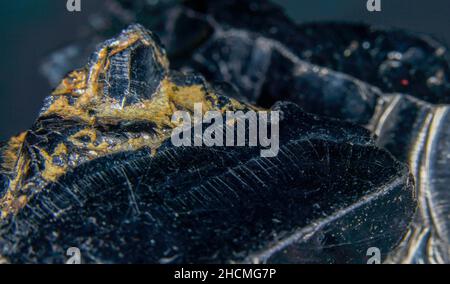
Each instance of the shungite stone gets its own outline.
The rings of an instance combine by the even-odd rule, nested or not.
[[[253,108],[222,95],[218,95],[213,92],[213,87],[200,76],[193,74],[181,74],[169,71],[169,64],[163,49],[154,35],[139,25],[132,25],[118,36],[101,44],[91,58],[86,67],[69,73],[46,100],[37,120],[31,129],[13,138],[2,149],[2,174],[7,175],[9,191],[0,198],[0,206],[3,217],[11,215],[22,208],[33,195],[46,188],[49,183],[54,182],[69,171],[84,163],[103,156],[115,153],[134,150],[144,147],[156,150],[164,140],[168,138],[176,124],[171,121],[172,115],[176,110],[192,111],[194,103],[201,103],[205,109],[226,110],[244,110]]]
[[[323,23],[296,25],[287,17],[279,7],[264,0],[226,0],[160,1],[156,2],[120,0],[110,7],[111,12],[108,17],[109,24],[97,33],[98,40],[116,30],[131,21],[138,21],[158,34],[166,47],[173,66],[177,68],[195,68],[211,80],[215,79],[233,82],[250,101],[259,99],[266,92],[260,87],[263,82],[271,83],[268,69],[273,46],[283,49],[291,61],[295,58],[347,74],[378,87],[385,93],[407,93],[431,103],[450,103],[450,74],[446,47],[430,36],[410,33],[398,30],[374,28],[363,24]],[[78,63],[87,50],[94,48],[91,38],[88,45],[82,42],[72,47],[72,52],[61,52],[58,57],[48,61],[45,69],[54,75],[48,77],[58,80]],[[292,88],[290,93],[296,97],[301,90]],[[276,98],[280,94],[267,92]]]
[[[23,263],[64,263],[68,247],[78,247],[85,263],[321,263],[365,263],[367,248],[374,247],[381,249],[383,261],[405,236],[416,207],[414,184],[407,166],[398,161],[388,152],[376,146],[369,131],[351,123],[308,114],[292,103],[278,103],[271,109],[280,112],[280,151],[275,158],[260,157],[260,147],[174,147],[169,138],[176,124],[169,119],[176,110],[192,112],[194,103],[201,103],[206,110],[241,111],[260,109],[231,98],[239,92],[224,84],[210,85],[199,75],[171,71],[165,52],[154,35],[139,25],[132,25],[113,38],[98,46],[86,67],[70,72],[47,99],[37,120],[31,129],[9,140],[2,148],[0,173],[4,184],[0,192],[0,258],[2,262]]]
[[[377,144],[387,149],[398,159],[409,164],[416,180],[420,209],[417,213],[413,227],[407,238],[398,251],[392,254],[391,261],[411,263],[450,263],[450,194],[446,186],[450,178],[448,163],[450,148],[447,142],[448,128],[446,124],[450,99],[450,74],[447,48],[430,36],[392,29],[375,28],[363,24],[333,23],[295,24],[287,18],[279,7],[267,1],[248,0],[186,1],[160,1],[156,2],[119,0],[110,6],[110,14],[101,16],[107,18],[110,24],[94,32],[96,38],[102,38],[131,21],[138,21],[157,32],[167,49],[173,65],[177,68],[200,71],[210,81],[226,81],[232,83],[238,91],[227,93],[240,100],[268,107],[281,100],[295,102],[308,112],[346,120],[364,126],[377,136]],[[92,49],[95,41],[91,37],[67,48],[73,52],[66,56],[60,51],[58,60],[50,59],[45,64],[46,73],[54,80],[78,63],[84,54]]]
[[[450,171],[449,166],[450,160],[449,125],[450,121],[449,106],[445,105],[433,105],[413,98],[409,96],[395,95],[388,99],[385,106],[375,115],[376,125],[374,132],[378,135],[377,144],[387,149],[401,160],[407,161],[414,176],[420,205],[411,231],[405,243],[392,257],[391,262],[422,263],[448,263],[450,254],[449,248],[450,240],[450,193],[447,186],[450,181]]]
[[[86,262],[115,263],[198,263],[255,262],[364,263],[367,247],[377,247],[388,253],[401,239],[414,210],[413,187],[406,167],[395,161],[390,154],[374,146],[370,136],[359,128],[339,122],[316,118],[306,114],[294,105],[282,104],[274,108],[283,112],[280,155],[275,159],[260,158],[258,148],[175,148],[168,144],[154,156],[146,149],[115,154],[86,163],[65,175],[37,196],[14,218],[6,222],[0,242],[4,256],[12,262],[64,262],[66,247],[79,246]]]

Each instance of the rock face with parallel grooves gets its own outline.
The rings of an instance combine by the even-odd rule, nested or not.
[[[407,238],[398,251],[392,254],[390,261],[410,263],[450,263],[450,192],[446,184],[450,183],[449,150],[448,136],[450,131],[447,125],[450,99],[450,72],[447,48],[431,37],[402,31],[374,28],[360,24],[322,23],[297,25],[291,22],[277,6],[265,1],[161,1],[157,4],[149,4],[144,1],[124,1],[118,1],[108,18],[113,24],[107,29],[97,32],[100,38],[109,31],[131,20],[137,20],[157,32],[168,49],[169,56],[177,68],[200,71],[209,80],[227,81],[233,84],[239,91],[232,93],[236,99],[268,107],[281,100],[294,102],[309,112],[354,122],[365,127],[377,136],[377,144],[387,149],[398,159],[409,164],[416,180],[420,209],[416,215],[414,225]],[[80,43],[72,46],[76,52],[61,61],[48,60],[45,70],[51,70],[55,78],[66,67],[77,63],[81,54],[91,49],[89,44]],[[188,32],[189,27],[196,27]]]
[[[420,205],[411,231],[408,235],[406,241],[390,259],[391,262],[417,263],[450,263],[450,226],[449,222],[450,212],[450,192],[447,187],[450,180],[450,145],[449,141],[450,130],[448,126],[450,122],[450,108],[446,105],[433,105],[416,99],[410,96],[395,95],[387,99],[386,106],[379,111],[375,116],[378,122],[375,132],[378,136],[377,144],[387,149],[401,160],[407,161],[414,176]]]
[[[64,263],[68,247],[79,247],[84,263],[367,263],[367,250],[372,247],[380,248],[383,261],[405,236],[417,205],[413,181],[407,166],[398,161],[388,152],[376,146],[369,131],[354,124],[308,114],[292,103],[278,103],[271,109],[280,113],[279,129],[280,151],[276,157],[262,158],[258,147],[174,147],[169,138],[177,123],[170,118],[177,109],[192,112],[194,103],[201,103],[205,110],[230,111],[260,110],[230,97],[238,97],[227,84],[210,85],[201,76],[170,71],[165,52],[154,35],[139,25],[133,25],[99,46],[86,67],[69,73],[48,98],[34,126],[29,130],[1,145],[0,196],[0,260],[13,263]]]
[[[155,152],[170,135],[179,122],[172,122],[172,114],[178,110],[192,112],[196,103],[201,104],[204,110],[232,111],[253,109],[254,108],[214,91],[215,87],[209,84],[200,75],[171,72],[165,52],[154,35],[139,25],[132,25],[118,36],[103,43],[92,56],[88,65],[84,68],[70,72],[46,100],[37,120],[32,128],[2,144],[1,167],[1,190],[0,207],[2,219],[18,213],[34,195],[45,189],[70,171],[85,163],[107,155],[140,149],[146,147]]]

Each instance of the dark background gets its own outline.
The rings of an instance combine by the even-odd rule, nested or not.
[[[0,10],[0,142],[30,127],[37,115],[44,97],[48,95],[51,89],[47,82],[39,73],[39,66],[43,57],[53,50],[79,37],[91,14],[102,10],[102,0],[82,0],[82,12],[76,13],[71,13],[66,10],[66,0],[16,0],[12,1],[1,1]],[[432,34],[449,45],[450,41],[450,0],[382,0],[383,11],[378,13],[369,13],[366,9],[366,0],[275,0],[286,8],[286,12],[298,22],[306,22],[328,20],[338,20],[364,22],[383,26],[394,27]]]

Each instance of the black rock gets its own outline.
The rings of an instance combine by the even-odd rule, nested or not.
[[[193,111],[194,103],[201,103],[205,109],[226,110],[244,110],[253,108],[226,96],[215,94],[212,87],[199,75],[170,72],[167,58],[156,37],[139,25],[132,25],[116,37],[103,43],[92,56],[86,67],[69,73],[66,77],[46,100],[38,118],[32,128],[7,142],[2,149],[2,160],[1,173],[7,176],[9,190],[0,201],[0,206],[3,216],[7,216],[21,209],[30,197],[46,188],[49,183],[55,182],[69,171],[84,163],[106,155],[147,147],[155,151],[178,124],[171,121],[173,113],[178,110]]]
[[[264,100],[263,96],[268,95],[277,98],[279,93],[263,89],[261,84],[275,82],[271,80],[270,59],[273,50],[283,49],[284,56],[295,64],[295,58],[347,74],[378,87],[385,93],[407,93],[431,103],[450,103],[450,73],[446,47],[430,36],[410,33],[398,30],[375,28],[362,24],[334,23],[321,23],[296,25],[287,17],[279,7],[264,0],[227,0],[159,1],[155,4],[141,0],[136,1],[120,0],[109,6],[110,13],[104,21],[110,25],[103,26],[97,34],[97,40],[91,38],[64,50],[59,54],[58,59],[49,60],[46,65],[49,77],[59,80],[64,73],[74,68],[86,52],[92,50],[95,42],[122,29],[124,24],[136,21],[151,29],[159,35],[167,49],[173,66],[177,69],[182,67],[193,68],[201,72],[210,80],[231,81],[240,89],[242,94],[250,101]],[[291,88],[290,94],[297,97],[303,89]]]
[[[408,163],[415,178],[417,194],[419,201],[419,206],[412,229],[404,243],[392,257],[391,262],[420,263],[448,263],[450,259],[449,245],[450,241],[450,192],[447,187],[450,180],[450,135],[450,130],[448,126],[450,122],[450,110],[448,105],[433,105],[416,99],[410,96],[394,95],[383,100],[383,106],[375,113],[373,131],[378,136],[376,144],[387,149],[399,159]]]
[[[29,202],[27,206],[3,225],[0,242],[3,254],[9,261],[21,263],[36,262],[54,263],[64,262],[66,249],[75,246],[80,248],[85,263],[226,263],[230,262],[333,263],[363,263],[367,261],[366,250],[371,247],[378,247],[383,253],[383,259],[402,238],[414,210],[413,186],[406,167],[397,162],[386,152],[375,147],[368,134],[354,126],[307,115],[294,105],[282,104],[273,109],[281,111],[284,119],[280,121],[280,152],[276,158],[261,158],[257,148],[174,148],[170,143],[154,155],[147,149],[110,155],[79,166],[50,185]]]
[[[392,255],[392,261],[414,263],[450,263],[450,253],[448,249],[450,242],[450,194],[446,186],[450,178],[448,163],[450,148],[447,143],[448,129],[446,123],[450,98],[449,65],[447,48],[430,36],[391,29],[374,28],[363,24],[323,23],[297,25],[285,16],[280,8],[267,1],[246,0],[190,1],[158,1],[155,5],[144,1],[133,1],[121,0],[110,6],[110,13],[102,18],[107,25],[95,31],[96,38],[102,38],[132,21],[137,21],[157,32],[166,47],[173,66],[178,69],[199,71],[210,81],[226,81],[235,85],[237,92],[228,93],[235,98],[267,108],[281,100],[295,102],[308,112],[351,121],[364,126],[377,136],[378,145],[386,148],[398,159],[409,164],[415,175],[420,208],[409,237],[397,252]],[[78,62],[81,55],[91,50],[95,40],[89,39],[71,46],[71,56],[58,56],[59,60],[48,60],[45,66],[48,74],[57,77]]]
[[[259,110],[229,97],[237,94],[232,88],[223,84],[212,86],[198,75],[169,71],[167,58],[156,37],[139,25],[133,25],[114,38],[100,45],[85,68],[70,72],[47,100],[33,128],[7,142],[2,148],[2,164],[0,173],[4,184],[0,192],[0,258],[2,262],[23,263],[64,263],[69,247],[78,247],[85,263],[227,263],[231,262],[306,263],[365,263],[367,250],[372,247],[380,249],[383,261],[400,242],[407,231],[416,207],[414,186],[408,168],[386,151],[375,146],[369,131],[350,123],[309,115],[293,103],[279,103],[272,110],[280,113],[279,151],[277,157],[260,157],[260,147],[174,147],[169,138],[177,123],[169,119],[176,110],[192,111],[194,103],[201,103],[206,110],[231,111]]]

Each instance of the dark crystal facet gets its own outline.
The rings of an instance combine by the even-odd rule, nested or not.
[[[203,263],[254,262],[337,263],[365,263],[367,247],[377,247],[388,253],[402,238],[414,210],[414,193],[408,170],[385,151],[376,147],[368,134],[360,128],[340,122],[318,118],[306,114],[293,104],[280,104],[273,109],[282,112],[283,118],[280,122],[280,152],[276,159],[260,158],[258,148],[175,148],[169,142],[154,156],[146,149],[115,154],[86,163],[65,175],[36,196],[14,219],[15,227],[10,225],[13,219],[9,219],[4,226],[0,243],[4,256],[12,262],[63,262],[67,247],[78,245],[87,263]]]
[[[449,215],[450,201],[447,186],[450,174],[447,162],[450,149],[446,142],[447,128],[445,124],[450,96],[448,49],[441,43],[429,36],[391,29],[374,28],[363,24],[321,23],[296,25],[285,16],[279,7],[266,1],[229,1],[159,1],[156,5],[143,1],[118,1],[108,18],[115,23],[127,23],[132,19],[143,23],[157,32],[168,49],[168,54],[176,68],[199,71],[210,80],[226,81],[234,84],[238,91],[231,94],[236,98],[268,108],[281,99],[298,103],[305,111],[351,121],[364,126],[378,136],[377,143],[387,149],[399,159],[409,164],[417,182],[420,209],[408,238],[394,258],[396,262],[431,263],[448,263],[450,258],[448,247],[450,242]],[[77,47],[81,54],[91,47],[80,43]],[[50,60],[47,65],[53,71],[62,70]],[[116,28],[120,24],[98,32],[100,36]],[[78,57],[74,56],[62,61],[69,64]],[[185,32],[190,25],[197,28]]]
[[[175,125],[170,116],[177,110],[192,112],[194,103],[200,103],[209,110],[230,111],[260,110],[230,97],[239,97],[239,92],[224,84],[210,85],[199,75],[169,71],[166,55],[154,35],[139,25],[133,25],[114,38],[99,46],[86,67],[69,73],[46,101],[39,117],[32,128],[7,142],[2,149],[3,162],[1,174],[7,178],[0,197],[0,260],[16,263],[63,263],[69,246],[81,249],[83,261],[89,263],[225,263],[229,262],[365,263],[367,249],[374,246],[380,248],[384,261],[405,235],[416,207],[414,184],[407,167],[385,150],[377,147],[368,130],[350,123],[308,114],[292,103],[279,103],[271,110],[280,112],[280,151],[275,158],[260,157],[260,147],[174,147],[169,138]]]

